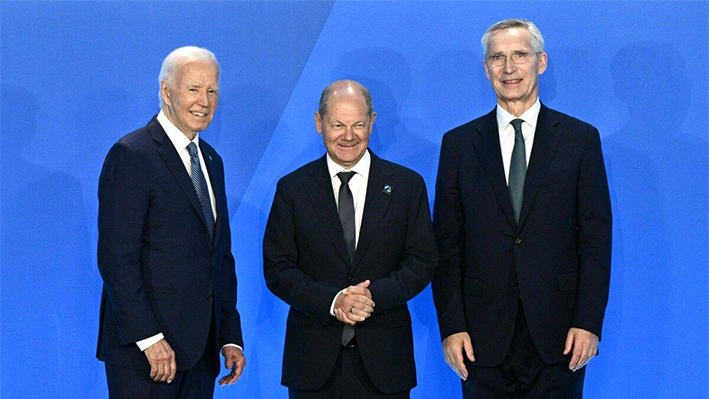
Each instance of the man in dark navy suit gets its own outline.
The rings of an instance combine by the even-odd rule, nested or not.
[[[245,365],[240,319],[236,306],[236,279],[224,182],[224,170],[221,158],[199,135],[212,121],[219,97],[219,63],[210,51],[196,47],[182,47],[165,57],[159,77],[161,112],[145,126],[121,138],[110,150],[104,163],[99,183],[99,226],[98,265],[104,284],[102,296],[97,356],[105,365],[110,397],[132,399],[147,398],[212,398],[219,367],[220,350],[230,372],[220,380],[220,384],[231,384],[238,379]]]
[[[416,381],[411,323],[407,302],[425,288],[433,277],[437,257],[425,184],[420,175],[408,169],[377,157],[367,147],[376,116],[368,90],[357,82],[344,80],[333,83],[323,91],[315,121],[316,129],[322,136],[327,153],[284,177],[279,181],[266,229],[263,246],[265,279],[269,289],[290,306],[287,324],[282,375],[282,384],[288,387],[290,398],[407,398]]]
[[[597,353],[609,291],[611,255],[611,208],[599,133],[593,126],[544,106],[538,99],[538,77],[546,70],[547,60],[542,35],[532,22],[521,20],[504,20],[490,27],[482,38],[485,72],[497,96],[497,106],[492,112],[446,133],[442,143],[434,210],[434,226],[440,257],[439,267],[433,283],[433,290],[446,361],[462,379],[464,398],[582,398],[585,364]]]

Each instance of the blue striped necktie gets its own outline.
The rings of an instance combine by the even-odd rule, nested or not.
[[[199,158],[199,153],[197,147],[194,142],[190,142],[187,148],[190,156],[191,172],[191,180],[196,191],[206,223],[210,238],[213,239],[214,219],[208,190],[206,180],[202,171]]]

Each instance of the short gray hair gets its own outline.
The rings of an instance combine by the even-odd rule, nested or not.
[[[165,104],[163,99],[161,85],[164,80],[169,88],[173,89],[180,68],[183,64],[194,61],[200,61],[211,62],[217,67],[217,79],[219,78],[220,72],[220,66],[214,53],[206,49],[194,46],[185,46],[172,51],[163,61],[159,75],[159,95],[160,107],[163,108]]]
[[[507,19],[498,22],[488,28],[481,39],[481,43],[483,50],[483,55],[485,59],[488,54],[489,42],[490,38],[496,31],[513,28],[524,28],[531,34],[531,47],[537,52],[544,52],[544,39],[541,33],[534,23],[530,21],[521,19]]]
[[[367,108],[367,113],[370,118],[373,113],[373,103],[371,95],[369,91],[365,86],[358,82],[350,80],[340,80],[330,84],[322,91],[319,103],[318,112],[319,116],[324,119],[333,93],[334,93],[336,87],[344,82],[355,83],[355,86],[361,87],[361,92],[365,100]]]

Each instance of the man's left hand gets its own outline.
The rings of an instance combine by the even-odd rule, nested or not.
[[[569,364],[569,369],[574,372],[582,368],[589,362],[591,358],[597,355],[597,351],[599,339],[596,335],[588,331],[578,328],[570,328],[567,337],[563,354],[566,355],[573,351],[572,358]]]
[[[222,349],[222,354],[225,359],[224,364],[227,369],[231,369],[231,372],[222,377],[219,381],[219,385],[231,385],[239,379],[246,364],[246,359],[241,349],[233,346],[227,346]]]

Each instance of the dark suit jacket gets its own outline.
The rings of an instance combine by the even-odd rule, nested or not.
[[[533,342],[546,363],[559,363],[569,361],[562,354],[567,333],[570,327],[582,328],[600,336],[609,292],[611,249],[611,209],[599,134],[595,127],[541,105],[532,151],[527,173],[519,225],[515,223],[504,173],[495,111],[450,131],[443,138],[437,182],[434,212],[434,226],[440,257],[439,267],[432,285],[442,339],[456,332],[470,332],[477,361],[473,365],[496,366],[504,360],[511,343],[519,297],[522,302]]]
[[[162,332],[175,352],[178,370],[192,369],[206,348],[212,313],[215,317],[214,352],[227,342],[243,346],[239,315],[236,309],[236,281],[225,192],[222,160],[212,147],[200,138],[200,146],[216,198],[217,216],[214,241],[210,239],[196,193],[186,169],[172,143],[154,117],[147,125],[120,139],[110,150],[104,163],[99,183],[99,224],[98,265],[104,284],[102,298],[97,357],[107,363],[135,369],[149,369],[149,362],[134,342]]]
[[[349,261],[325,156],[298,169],[279,180],[264,238],[264,272],[268,288],[291,307],[288,314],[282,376],[282,384],[294,389],[316,390],[322,387],[333,370],[339,352],[343,324],[329,314],[331,303],[340,290],[368,279],[372,282],[369,289],[376,304],[374,313],[369,319],[355,326],[357,340],[364,366],[376,387],[386,393],[408,390],[416,385],[411,320],[406,303],[427,286],[433,276],[437,257],[425,184],[418,174],[406,168],[381,159],[372,154],[364,211],[354,264]],[[384,192],[387,184],[391,189],[389,194]]]

